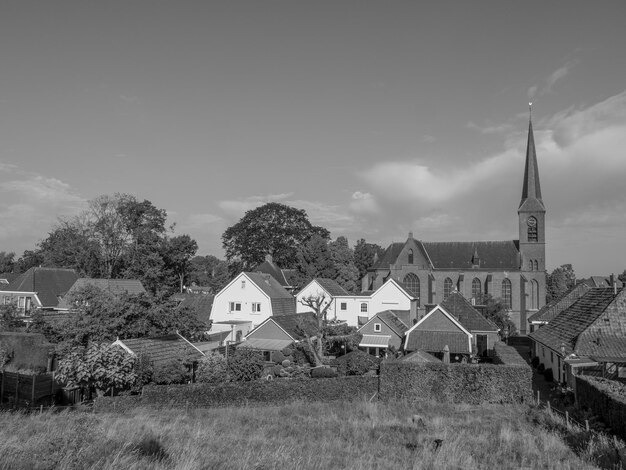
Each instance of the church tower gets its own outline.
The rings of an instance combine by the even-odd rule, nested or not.
[[[531,115],[529,122],[527,148],[521,201],[518,209],[519,229],[519,247],[521,258],[521,271],[545,272],[545,207],[542,199],[537,160],[533,132]]]

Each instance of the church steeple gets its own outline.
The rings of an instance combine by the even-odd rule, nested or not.
[[[524,177],[522,191],[522,197],[518,211],[546,210],[545,209],[542,199],[538,167],[534,139],[532,124],[532,116],[531,112],[532,103],[529,103],[529,123],[525,167]]]

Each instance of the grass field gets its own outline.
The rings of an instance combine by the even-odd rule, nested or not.
[[[606,442],[567,442],[555,426],[546,422],[542,412],[522,406],[490,406],[446,405],[427,403],[418,406],[401,403],[296,403],[285,406],[153,411],[140,408],[126,414],[97,414],[77,412],[30,414],[0,413],[0,469],[257,469],[481,469],[578,469],[613,468],[604,454],[612,452]],[[418,414],[425,425],[416,425],[411,418]]]

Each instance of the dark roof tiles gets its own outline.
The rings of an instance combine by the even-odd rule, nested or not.
[[[448,298],[441,303],[441,306],[449,313],[466,329],[471,332],[477,331],[484,332],[496,332],[500,330],[494,323],[484,317],[458,292],[453,292]]]
[[[60,297],[64,295],[78,279],[76,272],[72,269],[32,267],[15,279],[1,290],[6,291],[29,292],[35,292],[41,303],[43,308],[48,308],[57,307],[59,304]]]

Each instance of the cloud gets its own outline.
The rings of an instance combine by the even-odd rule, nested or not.
[[[482,134],[500,134],[513,131],[513,126],[510,124],[501,124],[497,125],[491,124],[487,124],[480,126],[471,121],[469,121],[466,125],[467,128],[478,131]]]
[[[351,199],[349,206],[350,210],[358,214],[377,214],[380,209],[376,200],[370,193],[366,192],[357,191],[352,194]]]
[[[218,203],[218,207],[228,214],[229,216],[238,218],[243,216],[246,212],[269,202],[274,202],[283,201],[294,193],[283,193],[279,194],[258,196],[252,196],[236,200],[223,200]]]
[[[568,75],[573,67],[574,67],[580,62],[575,59],[570,61],[569,61],[564,65],[553,72],[546,78],[543,86],[534,85],[529,88],[527,92],[528,98],[532,99],[536,96],[544,95],[551,92],[556,84]]]
[[[71,186],[58,179],[20,170],[17,166],[0,163],[0,200],[4,201],[0,209],[0,243],[9,251],[14,251],[18,253],[26,249],[34,249],[35,245],[54,225],[60,217],[71,217],[77,214],[86,207],[86,201],[73,190]]]

